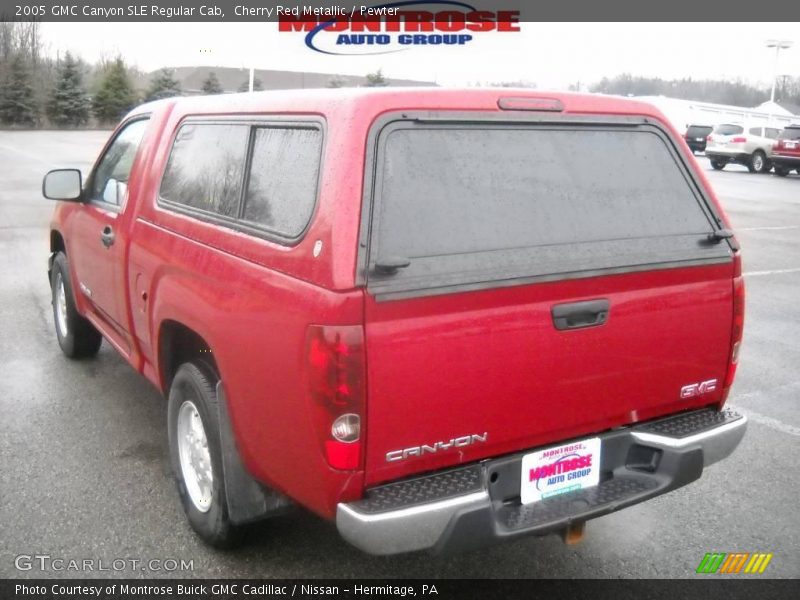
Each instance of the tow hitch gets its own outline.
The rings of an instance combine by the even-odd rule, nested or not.
[[[586,521],[578,522],[572,523],[561,531],[561,538],[566,545],[578,545],[584,538]]]

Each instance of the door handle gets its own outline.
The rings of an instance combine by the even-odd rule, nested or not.
[[[554,305],[551,310],[552,317],[555,328],[559,330],[577,329],[602,325],[608,320],[610,309],[610,302],[606,299],[593,300]]]
[[[108,248],[113,244],[115,239],[115,235],[113,229],[109,226],[105,226],[101,234],[101,241],[106,248]]]

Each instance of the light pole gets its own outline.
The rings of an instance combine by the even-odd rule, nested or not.
[[[766,41],[766,47],[771,48],[775,48],[775,57],[773,67],[773,72],[771,90],[770,102],[774,102],[775,98],[776,80],[777,78],[779,53],[781,49],[788,49],[793,45],[793,41],[789,40],[778,40],[772,39]]]

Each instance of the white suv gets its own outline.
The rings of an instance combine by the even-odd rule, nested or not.
[[[705,154],[710,160],[712,168],[719,170],[723,169],[725,165],[732,162],[745,165],[751,173],[768,173],[772,167],[771,159],[773,142],[778,138],[780,129],[771,127],[757,126],[751,127],[745,132],[744,126],[736,124],[721,124],[716,126],[707,139]]]

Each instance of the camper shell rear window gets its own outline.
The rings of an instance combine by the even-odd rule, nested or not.
[[[663,130],[650,124],[543,122],[443,122],[410,119],[386,124],[378,134],[374,158],[374,181],[367,199],[371,215],[368,258],[365,267],[370,290],[376,293],[445,291],[451,288],[483,288],[534,278],[554,279],[665,266],[728,260],[732,251],[726,243],[709,244],[707,235],[721,225],[671,140]],[[398,263],[410,263],[390,274],[375,266]]]

